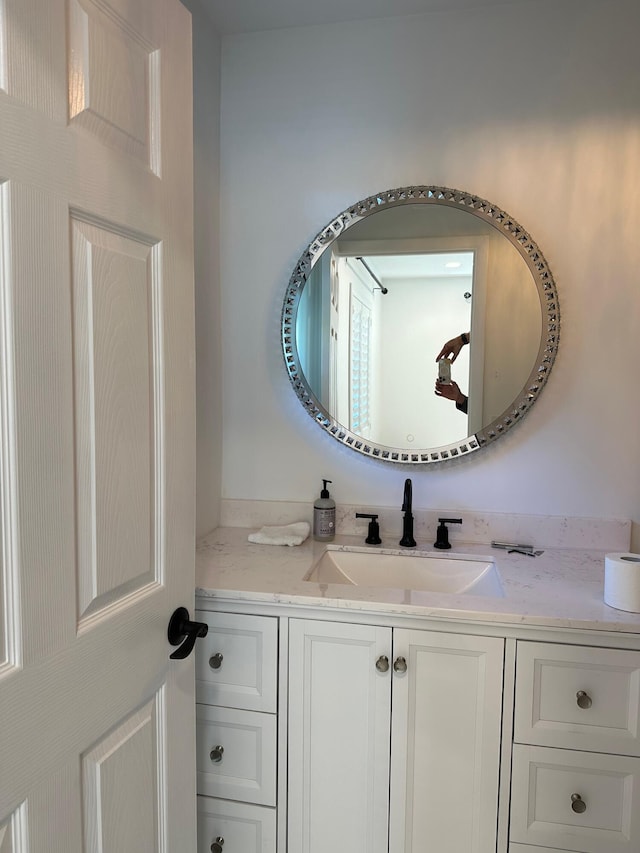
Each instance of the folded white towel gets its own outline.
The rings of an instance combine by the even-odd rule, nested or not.
[[[281,526],[267,526],[263,527],[257,532],[249,534],[248,538],[249,542],[260,544],[285,545],[291,546],[298,545],[305,541],[310,532],[310,526],[308,522],[299,522]]]

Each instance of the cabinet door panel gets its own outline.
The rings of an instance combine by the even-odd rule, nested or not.
[[[308,620],[291,620],[289,656],[289,850],[301,853],[386,853],[388,841],[388,795],[391,667],[384,673],[375,668],[380,655],[391,656],[391,629],[362,625],[334,624]]]
[[[390,850],[417,853],[424,850],[427,839],[431,849],[440,853],[489,853],[495,851],[499,771],[504,642],[500,639],[396,629],[394,633],[394,661],[403,656],[408,664],[405,672],[394,672],[392,691],[391,802],[390,811]]]

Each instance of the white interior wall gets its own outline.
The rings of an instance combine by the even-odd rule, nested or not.
[[[284,369],[279,344],[280,306],[291,270],[306,245],[327,222],[350,204],[379,190],[413,184],[443,184],[485,196],[514,216],[538,241],[556,278],[562,306],[562,341],[550,382],[526,419],[492,447],[455,465],[411,469],[416,507],[640,519],[640,383],[636,380],[640,354],[640,295],[637,282],[637,244],[640,224],[640,106],[638,101],[640,5],[635,0],[544,0],[530,4],[268,32],[229,37],[223,41],[221,136],[222,202],[223,498],[311,501],[323,477],[333,479],[332,494],[338,502],[399,507],[406,470],[372,460],[340,446],[314,424],[298,403]]]
[[[194,224],[196,343],[196,417],[197,421],[196,456],[196,533],[202,535],[218,525],[221,488],[222,428],[220,310],[219,236],[220,160],[220,38],[197,0],[181,0],[192,14],[194,69]]]
[[[542,314],[539,297],[530,271],[513,245],[496,233],[496,237],[488,241],[484,341],[483,424],[488,424],[498,418],[521,391],[524,380],[536,365],[542,329]]]

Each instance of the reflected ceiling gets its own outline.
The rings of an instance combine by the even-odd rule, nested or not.
[[[521,5],[539,0],[456,0],[393,0],[392,4],[387,0],[291,0],[200,0],[200,4],[208,11],[218,31],[221,35],[310,25],[338,23],[357,20],[404,16],[436,11],[470,10],[499,5]],[[186,5],[190,7],[190,1],[186,0]]]

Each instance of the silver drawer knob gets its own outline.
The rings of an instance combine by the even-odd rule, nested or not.
[[[222,761],[224,750],[223,746],[217,745],[210,751],[210,760],[213,762],[218,763]]]
[[[578,814],[581,814],[585,812],[587,807],[585,803],[580,794],[574,793],[571,796],[571,807],[574,812]]]
[[[394,662],[393,668],[396,673],[405,673],[407,670],[407,664],[406,660],[403,656],[399,656]]]
[[[210,668],[215,670],[220,669],[223,661],[223,656],[221,653],[217,653],[211,656],[209,660],[209,664]]]
[[[576,697],[577,705],[582,709],[589,709],[592,705],[592,700],[590,696],[584,691],[581,690],[577,692]]]
[[[222,849],[224,844],[224,837],[217,837],[210,847],[211,853],[222,853]]]
[[[387,656],[383,655],[377,659],[375,666],[379,672],[387,672],[389,668],[389,660]]]

